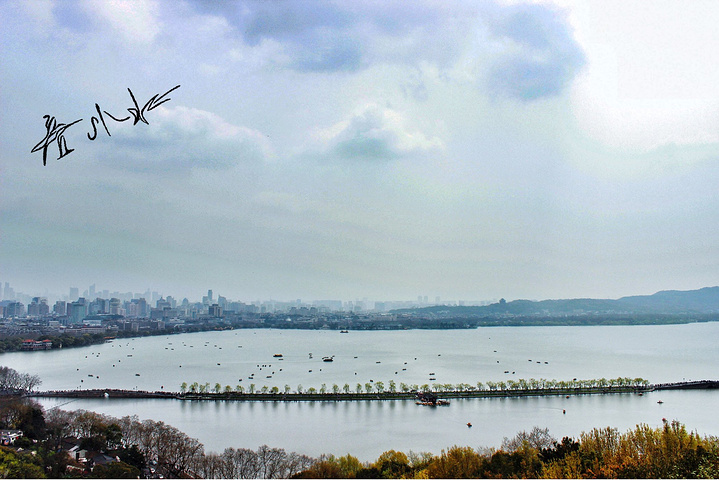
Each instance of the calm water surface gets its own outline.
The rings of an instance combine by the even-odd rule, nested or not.
[[[182,382],[231,385],[303,388],[349,384],[353,391],[358,383],[394,380],[398,384],[469,383],[525,378],[588,378],[643,377],[654,383],[695,379],[717,379],[719,322],[662,326],[544,327],[503,327],[441,331],[424,330],[355,332],[280,330],[237,330],[120,340],[104,345],[57,351],[2,354],[0,364],[42,377],[42,389],[117,388],[178,391]],[[311,455],[352,453],[363,460],[372,460],[387,449],[439,452],[452,445],[499,446],[503,438],[537,425],[549,428],[553,436],[578,435],[581,431],[608,425],[625,430],[640,422],[660,426],[662,418],[677,419],[703,434],[719,435],[719,421],[714,413],[719,405],[719,391],[685,391],[632,395],[453,400],[449,407],[431,409],[406,401],[254,403],[158,400],[42,400],[46,408],[85,409],[117,416],[132,415],[164,421],[203,441],[207,450],[220,451],[229,446],[252,448],[266,444]],[[334,362],[322,362],[323,356],[334,356]],[[283,354],[282,361],[272,355]]]

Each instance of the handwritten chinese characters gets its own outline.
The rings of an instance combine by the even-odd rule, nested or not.
[[[132,107],[126,109],[131,114],[123,118],[119,118],[100,108],[99,104],[94,104],[97,115],[93,115],[90,120],[92,131],[87,133],[88,140],[94,141],[98,135],[98,126],[100,122],[106,134],[112,136],[107,125],[106,116],[116,122],[124,122],[133,118],[133,126],[141,122],[150,125],[145,116],[146,112],[151,111],[166,102],[172,99],[166,96],[181,86],[177,85],[163,94],[156,94],[140,108],[138,103],[132,91],[128,87],[128,91],[133,103]],[[32,149],[31,154],[42,150],[43,158],[43,165],[46,165],[48,148],[55,142],[59,152],[58,160],[73,152],[74,148],[68,148],[65,133],[70,127],[84,120],[79,119],[69,123],[58,123],[54,116],[44,115],[46,132],[45,137]]]

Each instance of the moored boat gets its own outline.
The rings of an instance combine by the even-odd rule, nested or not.
[[[448,400],[440,399],[435,395],[429,392],[418,392],[416,396],[417,399],[416,404],[426,406],[447,406],[451,403]]]

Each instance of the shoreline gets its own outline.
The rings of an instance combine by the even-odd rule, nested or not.
[[[309,324],[261,323],[256,321],[215,324],[196,324],[180,329],[133,332],[110,332],[76,335],[35,332],[13,335],[0,334],[0,354],[21,352],[36,353],[35,349],[27,351],[21,348],[22,340],[31,339],[38,340],[51,339],[55,344],[52,349],[39,351],[53,351],[65,348],[79,348],[95,346],[108,341],[211,332],[260,329],[281,330],[325,331],[340,332],[344,330],[351,332],[419,330],[469,330],[498,327],[567,327],[624,326],[656,326],[679,325],[719,322],[714,314],[682,314],[669,314],[644,315],[648,318],[640,318],[636,316],[615,314],[602,316],[529,316],[517,315],[509,317],[489,316],[438,318],[412,317],[405,318],[398,322],[369,322],[355,325],[339,322]],[[88,337],[79,344],[65,343],[69,337],[74,341],[83,337]]]
[[[95,398],[150,399],[154,398],[173,399],[184,401],[245,401],[276,402],[311,401],[371,401],[394,400],[415,400],[418,392],[334,393],[264,393],[260,392],[250,393],[229,392],[213,393],[187,393],[160,391],[151,392],[147,391],[112,389],[90,389],[88,390],[74,390],[30,392],[23,395],[27,397],[56,398]],[[528,397],[537,396],[561,396],[611,394],[640,394],[663,390],[696,389],[719,389],[719,381],[711,380],[630,386],[527,389],[492,390],[447,391],[433,394],[439,399]]]

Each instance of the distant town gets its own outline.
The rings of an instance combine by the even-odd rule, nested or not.
[[[209,290],[200,301],[180,300],[169,295],[165,296],[150,290],[143,293],[99,291],[94,284],[83,292],[71,287],[69,293],[50,305],[46,297],[32,296],[17,292],[6,282],[0,292],[0,337],[24,337],[29,341],[45,336],[97,334],[112,336],[120,334],[135,335],[231,328],[377,329],[418,328],[410,320],[410,315],[392,313],[398,309],[409,309],[440,305],[440,297],[431,303],[428,296],[419,296],[412,301],[326,300],[303,302],[299,299],[292,301],[255,301],[247,303],[228,299]],[[27,341],[23,348],[37,350],[50,348],[47,343]],[[460,302],[451,302],[456,305],[487,305],[490,301]]]
[[[0,351],[25,350],[43,350],[92,344],[113,338],[241,328],[323,329],[344,332],[351,330],[460,329],[488,326],[607,325],[690,323],[719,320],[719,287],[710,287],[689,291],[662,291],[653,295],[626,297],[615,300],[578,299],[533,301],[524,300],[504,301],[450,302],[442,303],[438,296],[433,303],[425,296],[419,296],[416,301],[322,300],[309,302],[295,301],[255,301],[248,303],[231,300],[210,290],[199,301],[181,300],[152,291],[142,293],[99,291],[93,284],[81,294],[78,288],[70,288],[68,294],[51,305],[45,297],[26,295],[16,291],[6,282],[0,292]]]

